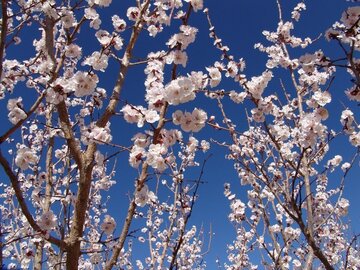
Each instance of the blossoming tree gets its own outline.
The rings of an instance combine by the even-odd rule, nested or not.
[[[225,158],[234,164],[234,169],[247,196],[242,198],[224,179],[224,193],[230,204],[229,220],[235,228],[236,237],[228,246],[228,258],[221,267],[231,269],[360,269],[360,255],[356,234],[352,234],[345,220],[350,203],[343,195],[345,180],[357,159],[360,142],[360,133],[352,103],[360,102],[360,68],[356,55],[360,47],[359,34],[360,7],[350,7],[343,12],[341,18],[325,34],[326,39],[344,55],[338,59],[327,55],[322,50],[312,51],[308,46],[317,40],[293,36],[292,31],[306,7],[304,2],[297,3],[289,16],[283,14],[280,2],[274,2],[279,12],[277,29],[262,32],[268,43],[254,46],[269,57],[265,68],[259,70],[259,76],[248,77],[244,59],[236,60],[242,52],[231,51],[219,37],[204,0],[135,0],[127,6],[126,1],[96,0],[57,1],[28,0],[2,0],[0,55],[0,94],[9,122],[0,129],[0,161],[2,172],[0,264],[7,268],[62,269],[206,269],[204,258],[207,250],[203,228],[189,223],[197,200],[202,198],[199,189],[206,166],[208,148],[227,150]],[[222,56],[213,65],[197,70],[187,70],[188,52],[195,41],[199,30],[190,23],[193,16],[201,17],[209,26],[210,37]],[[335,126],[330,128],[325,121],[330,117],[337,117],[326,109],[332,101],[332,83],[338,70],[346,70],[353,81],[353,87],[343,90],[348,99]],[[136,171],[124,216],[120,219],[107,209],[118,202],[113,192],[120,169]],[[123,99],[124,91],[133,91],[124,86],[131,70],[139,67],[145,72],[144,90],[139,89],[137,95],[144,95],[141,105]],[[134,55],[141,34],[153,38],[159,49],[144,51],[140,59]],[[332,150],[333,141],[348,136],[347,150],[354,154],[347,160]],[[127,136],[116,126],[125,122],[136,125],[134,134]],[[228,104],[245,109],[246,113],[233,117],[228,114]],[[219,89],[225,80],[236,82],[237,90]],[[268,87],[277,75],[281,80],[274,92]],[[213,130],[221,131],[225,136],[220,140],[210,135]],[[164,43],[155,41],[165,32],[172,32]],[[197,167],[197,175],[192,182],[188,179],[192,167]],[[110,6],[120,7],[123,11],[113,14]],[[209,106],[217,111],[217,118],[209,114]],[[127,164],[119,164],[122,155],[126,155]],[[328,182],[330,177],[340,179],[336,184]],[[95,36],[96,43],[87,44],[90,37]],[[198,102],[198,98],[209,99],[208,103]],[[20,53],[21,45],[27,50]],[[115,82],[110,88],[109,81]]]

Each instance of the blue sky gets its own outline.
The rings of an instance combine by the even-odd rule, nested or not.
[[[248,77],[260,75],[265,69],[266,55],[254,49],[254,44],[258,42],[266,42],[261,33],[264,29],[272,31],[276,29],[278,20],[278,14],[275,0],[254,1],[250,0],[229,0],[225,1],[209,0],[204,0],[205,6],[209,8],[210,15],[217,33],[226,45],[230,46],[231,52],[237,59],[243,57],[246,61],[247,67],[245,71]],[[223,196],[223,186],[225,182],[230,182],[240,198],[246,201],[246,188],[240,186],[231,162],[224,160],[225,150],[215,145],[208,151],[214,155],[207,162],[203,179],[205,183],[200,186],[199,199],[195,206],[190,224],[203,225],[205,233],[211,229],[213,233],[211,249],[205,258],[209,269],[216,269],[215,259],[219,258],[221,262],[226,262],[226,244],[232,241],[234,234],[233,226],[226,220],[229,210],[228,200]],[[300,22],[296,24],[294,34],[303,37],[307,36],[315,38],[331,26],[335,21],[340,19],[342,11],[352,3],[342,0],[314,0],[306,2],[307,10],[303,12]],[[200,11],[191,15],[189,24],[199,28],[196,44],[191,44],[188,51],[189,61],[187,67],[178,69],[179,75],[185,75],[193,70],[203,70],[220,59],[219,51],[212,46],[213,41],[209,37],[208,27],[205,15]],[[128,195],[133,193],[133,182],[137,174],[136,170],[121,164],[127,164],[128,154],[120,154],[117,161],[117,172],[115,179],[119,183],[110,190],[109,213],[115,217],[120,227],[127,209]],[[122,101],[126,101],[135,105],[145,105],[144,94],[145,94],[143,66],[137,66],[130,69],[123,90]],[[334,100],[329,109],[336,111],[327,124],[339,127],[339,118],[343,103],[348,104],[344,92],[350,84],[350,77],[341,71],[337,76],[331,91]],[[151,38],[144,32],[136,45],[134,56],[140,59],[145,58],[149,52],[166,49],[165,43],[173,32],[173,27],[165,30],[155,39]],[[348,184],[345,190],[345,197],[349,198],[351,203],[350,214],[355,232],[360,230],[360,214],[357,209],[360,199],[354,190],[359,190],[360,186],[357,177],[358,167],[349,175]],[[115,133],[113,143],[130,146],[130,138],[138,131],[137,127],[126,123],[118,117],[111,120],[111,127]],[[111,7],[100,11],[104,14],[103,25],[111,25],[111,15],[116,14],[124,18],[128,4],[135,2],[130,0],[122,1],[113,0]],[[334,43],[328,43],[322,36],[319,41],[309,47],[308,51],[313,52],[322,47],[326,55],[341,56],[341,49]],[[198,107],[208,109],[208,115],[218,115],[216,103],[201,97],[181,108]],[[100,76],[100,85],[110,91],[115,81],[118,70],[113,62],[106,73]],[[245,112],[243,105],[237,107],[231,106],[228,113],[238,122],[239,129],[246,129]],[[94,37],[84,35],[79,39],[78,44],[84,44],[84,55],[95,50],[94,45],[98,46]],[[227,135],[207,127],[196,137],[200,139],[212,136],[220,140],[227,138]],[[289,0],[282,0],[284,20],[290,18],[291,9],[296,5],[297,1]],[[25,34],[21,48],[25,49],[30,47],[32,37],[39,37],[39,33],[35,28]],[[337,150],[352,153],[354,149],[347,151],[348,147],[347,139],[341,139],[336,144],[334,154]],[[240,90],[238,85],[229,80],[222,83],[221,87],[227,90]],[[32,51],[22,50],[21,56],[18,49],[8,53],[9,58],[16,56],[25,57]],[[191,168],[188,177],[196,179],[200,172],[200,168]],[[5,114],[1,114],[0,120],[7,124],[0,129],[4,131],[10,126]],[[270,87],[278,87],[279,82],[275,77]],[[197,156],[200,163],[208,154]],[[14,96],[18,97],[21,93],[15,91]],[[293,56],[302,53],[295,50]],[[166,73],[165,77],[169,81],[170,75]],[[87,26],[82,31],[87,34]]]

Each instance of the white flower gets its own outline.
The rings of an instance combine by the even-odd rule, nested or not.
[[[145,121],[149,123],[153,123],[157,122],[160,118],[160,117],[157,111],[153,110],[150,109],[145,112]]]
[[[353,86],[346,91],[345,92],[349,99],[351,100],[360,101],[360,92],[357,86],[355,85]]]
[[[227,66],[227,71],[225,75],[226,77],[230,77],[229,76],[233,78],[237,75],[238,71],[238,67],[235,61],[229,61],[229,62]]]
[[[174,50],[176,51],[172,51],[166,58],[166,63],[169,64],[173,63],[177,65],[181,65],[180,64],[185,68],[187,63],[188,57],[186,53],[186,52],[179,50]]]
[[[42,215],[39,221],[38,222],[39,227],[43,230],[46,231],[48,231],[52,229],[56,226],[57,218],[51,210],[42,214]]]
[[[98,30],[95,35],[102,46],[106,46],[110,44],[112,40],[112,35],[110,35],[110,33],[104,30]]]
[[[202,10],[203,8],[203,0],[190,0],[192,6],[195,12],[199,11],[197,10]]]
[[[342,161],[342,157],[340,155],[336,155],[335,157],[327,162],[327,166],[330,167],[330,166],[335,167],[339,166],[339,165]]]
[[[356,147],[360,146],[360,132],[354,132],[349,136],[349,140],[352,145]]]
[[[205,125],[207,119],[207,115],[206,112],[200,109],[195,108],[192,113],[186,112],[184,113],[179,110],[173,113],[172,117],[173,119],[173,123],[176,125],[181,125],[182,130],[186,131],[187,132],[197,132],[201,130]]]
[[[190,79],[186,77],[180,77],[172,81],[165,87],[164,92],[164,98],[169,104],[173,105],[177,105],[181,103],[185,103],[194,99],[195,99],[194,85]]]
[[[348,200],[347,199],[341,198],[338,202],[338,204],[339,214],[343,216],[347,215],[348,211],[348,208],[350,204]]]
[[[64,27],[65,28],[69,28],[74,26],[75,22],[75,18],[72,11],[68,11],[68,10],[62,15],[61,20]]]
[[[81,64],[92,66],[94,70],[105,71],[108,65],[108,57],[106,54],[95,51],[91,56],[86,58],[86,60]]]
[[[111,142],[112,138],[112,137],[109,125],[103,128],[104,127],[99,127],[93,124],[88,128],[86,126],[84,129],[84,133],[82,139],[82,141],[86,144],[90,142],[95,142],[99,144],[102,144]]]
[[[26,119],[27,115],[26,114],[23,110],[18,107],[15,108],[9,112],[8,117],[10,122],[15,125],[16,124],[21,120],[22,120]]]
[[[91,8],[86,8],[84,17],[90,20],[90,27],[97,30],[98,29],[99,29],[101,22],[100,17],[99,19],[99,14],[97,13],[95,9]]]
[[[317,91],[313,96],[314,100],[321,106],[325,106],[327,104],[331,102],[331,97],[330,93],[326,91],[326,92]]]
[[[164,145],[160,144],[151,144],[149,147],[148,151],[146,154],[146,161],[150,166],[158,171],[162,172],[163,171],[167,168],[167,166],[163,157],[163,155],[165,155],[167,151],[167,149]]]
[[[341,166],[341,170],[344,172],[346,172],[351,166],[352,165],[348,162],[347,162],[343,163],[343,165]]]
[[[151,201],[156,201],[157,198],[153,192],[149,190],[148,186],[145,184],[142,188],[141,190],[137,190],[135,194],[135,202],[137,206],[143,207],[148,203]]]
[[[210,143],[205,140],[202,140],[200,144],[201,146],[202,151],[205,152],[209,150],[210,148]]]
[[[238,93],[232,90],[231,92],[230,90],[229,96],[232,101],[238,104],[243,102],[247,95],[247,93],[245,92]]]
[[[129,157],[129,162],[132,167],[137,168],[142,160],[142,159],[145,155],[145,153],[146,153],[144,148],[136,145],[134,145],[131,150]]]
[[[129,7],[127,11],[127,16],[129,20],[135,21],[139,15],[140,13],[140,12],[139,8],[135,7]]]
[[[126,22],[122,19],[120,19],[118,15],[113,15],[112,18],[113,28],[114,26],[115,31],[119,32],[123,32],[126,28]]]
[[[73,79],[74,85],[75,83],[74,93],[76,97],[82,97],[94,93],[97,84],[99,80],[97,75],[95,74],[90,74],[83,72],[78,71],[74,76]]]
[[[221,81],[222,76],[221,73],[217,67],[208,67],[206,68],[209,73],[210,81],[210,85],[212,88],[217,86]]]
[[[116,227],[116,224],[115,219],[108,215],[105,215],[105,218],[102,224],[101,225],[101,230],[105,232],[108,235],[112,234]]]
[[[95,0],[94,3],[102,7],[107,7],[111,4],[112,0]]]
[[[29,164],[34,164],[37,162],[38,158],[36,155],[35,151],[27,147],[23,146],[21,146],[21,148],[17,151],[17,155],[15,159],[15,163],[20,169],[25,170],[29,167]]]
[[[360,12],[360,6],[349,7],[346,11],[344,11],[342,15],[341,20],[345,25],[348,28],[354,27],[355,23],[359,24]]]
[[[26,114],[22,108],[23,106],[21,100],[22,102],[22,98],[20,97],[16,99],[9,99],[8,101],[7,108],[9,111],[8,117],[10,122],[15,125],[16,124],[21,120],[22,120],[26,119],[27,115]]]
[[[247,88],[254,98],[259,99],[260,99],[261,96],[264,90],[267,86],[269,82],[273,76],[271,71],[264,71],[261,76],[256,77],[252,77],[250,81],[246,83]]]
[[[81,58],[82,48],[75,44],[71,44],[65,47],[65,56],[71,58]]]
[[[132,106],[128,104],[127,104],[120,110],[123,114],[124,115],[124,119],[129,123],[136,123],[138,127],[142,127],[143,126],[145,121],[149,123],[154,123],[160,119],[160,117],[156,111],[151,109],[148,110],[141,106]]]

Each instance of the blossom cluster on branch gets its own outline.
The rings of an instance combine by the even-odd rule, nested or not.
[[[207,187],[205,179],[210,148],[220,153],[216,158],[233,164],[234,172],[245,195],[235,193],[234,184],[224,178],[224,194],[229,206],[228,222],[234,227],[235,237],[227,247],[227,257],[216,262],[225,269],[360,269],[360,250],[347,219],[351,200],[343,196],[350,170],[357,164],[360,144],[360,129],[356,119],[356,102],[360,102],[360,62],[357,56],[360,49],[360,7],[351,5],[325,33],[327,41],[337,45],[341,57],[336,58],[321,49],[313,51],[310,45],[318,43],[319,39],[296,37],[293,32],[307,6],[301,0],[286,16],[279,0],[273,2],[280,11],[276,30],[263,30],[266,42],[254,44],[255,49],[267,55],[267,61],[254,77],[248,75],[245,59],[224,43],[212,22],[205,0],[133,0],[133,7],[110,0],[43,1],[39,0],[3,0],[0,39],[0,100],[7,109],[0,137],[0,164],[3,170],[0,198],[0,268],[71,269],[206,269],[213,233],[207,234],[204,226],[192,223],[194,208]],[[189,69],[191,50],[198,40],[200,26],[192,25],[194,16],[208,24],[209,46],[219,58],[197,70]],[[343,91],[347,102],[339,112],[331,108],[340,94],[331,87],[337,73],[345,70],[353,85]],[[143,71],[136,78],[143,78],[143,89],[131,89],[130,74],[141,66]],[[157,46],[151,50],[143,46],[140,52],[134,50],[141,38]],[[344,155],[333,144],[346,137],[348,153]],[[128,190],[119,190],[119,182],[131,183]],[[110,15],[113,6],[124,8]],[[226,82],[235,83],[236,88],[228,89]],[[26,53],[20,53],[22,46],[26,47]],[[35,33],[29,38],[25,31]]]

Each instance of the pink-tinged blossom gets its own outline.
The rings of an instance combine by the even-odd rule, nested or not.
[[[170,130],[164,129],[161,132],[162,140],[164,145],[167,147],[173,146],[177,141],[181,141],[182,139],[182,135],[181,131],[174,129]]]
[[[50,2],[52,1],[47,1],[43,3],[42,4],[41,8],[44,13],[48,16],[54,19],[58,19],[59,16],[55,8],[53,8],[51,4],[54,4]]]
[[[344,216],[346,216],[348,213],[348,209],[350,205],[349,201],[347,199],[341,198],[338,202],[337,207],[339,215]]]
[[[260,123],[260,122],[264,122],[265,121],[265,117],[262,111],[258,108],[255,108],[251,110],[252,117],[254,121]]]
[[[343,111],[342,112],[341,116],[340,121],[343,126],[345,133],[349,134],[353,133],[354,129],[353,125],[354,119],[354,115],[352,111],[348,109],[347,109]]]
[[[51,210],[50,211],[44,212],[40,218],[38,222],[39,227],[43,230],[45,231],[49,231],[53,229],[56,226],[57,222],[57,218]]]
[[[237,63],[234,61],[229,61],[229,64],[228,62],[225,76],[228,77],[234,78],[237,74],[239,69],[238,68]]]
[[[147,185],[145,184],[142,188],[141,190],[137,190],[135,193],[135,202],[137,206],[142,207],[151,202],[155,202],[157,199],[156,195],[151,191],[149,191],[149,189]]]
[[[207,115],[206,112],[200,109],[195,108],[192,113],[188,112],[183,113],[182,111],[178,110],[174,112],[172,116],[174,125],[180,125],[182,130],[186,131],[187,132],[197,132],[201,130],[205,125],[207,119]]]
[[[190,2],[195,12],[199,11],[197,10],[202,10],[203,8],[203,0],[185,0],[185,2]]]
[[[322,107],[318,108],[317,108],[315,112],[316,116],[318,116],[322,121],[326,120],[329,116],[328,110]]]
[[[70,44],[65,47],[65,56],[71,58],[75,58],[79,59],[81,56],[82,52],[82,48],[75,44]]]
[[[107,7],[111,4],[112,0],[94,0],[94,3],[100,6],[101,7]]]
[[[264,90],[267,86],[273,76],[271,71],[264,71],[261,76],[256,77],[252,77],[251,80],[246,83],[246,86],[248,90],[252,95],[255,99],[260,99],[262,94],[263,94]]]
[[[306,6],[305,3],[301,2],[302,3],[298,3],[294,9],[291,14],[292,19],[296,20],[294,21],[299,21],[300,17],[300,12],[304,10],[306,10]]]
[[[136,21],[136,20],[140,14],[140,12],[139,8],[135,7],[129,7],[127,10],[127,15],[128,19],[132,21]]]
[[[206,75],[202,74],[204,73],[200,71],[198,72],[192,71],[190,75],[188,75],[192,82],[193,82],[195,89],[202,89],[206,86],[204,85],[205,83]]]
[[[60,93],[56,91],[52,88],[50,88],[47,90],[46,97],[46,102],[57,105],[58,104],[62,101],[64,100],[64,96]]]
[[[104,30],[98,30],[95,35],[101,45],[105,47],[106,46],[107,46],[111,43],[112,39],[112,35],[110,35],[110,33]]]
[[[86,7],[84,16],[89,20],[90,20],[90,27],[96,30],[98,30],[100,28],[101,22],[99,15],[96,11],[95,9],[91,8],[87,8]]]
[[[326,126],[325,126],[321,123],[321,119],[314,114],[312,113],[308,113],[303,116],[300,120],[299,140],[300,144],[304,147],[314,146],[318,138],[323,138],[326,134]],[[294,133],[298,130],[294,129],[293,131]]]
[[[114,29],[117,32],[121,32],[125,31],[126,27],[126,23],[125,20],[121,19],[118,15],[113,15],[112,17],[112,21]]]
[[[181,46],[181,50],[185,50],[188,46],[190,44],[194,42],[196,38],[196,35],[198,31],[198,29],[190,26],[188,25],[181,25],[180,28],[180,33],[173,35],[167,43],[167,45],[171,48],[175,48],[179,43]]]
[[[87,143],[94,142],[100,144],[108,143],[111,142],[112,138],[111,131],[109,125],[105,127],[99,127],[95,124],[92,124],[88,127],[84,127],[82,133],[82,142],[85,144],[89,144]]]
[[[150,143],[150,136],[146,134],[140,133],[138,133],[134,135],[131,140],[133,141],[136,146],[143,148],[147,147]]]
[[[131,148],[131,151],[129,157],[129,161],[130,165],[134,168],[138,168],[139,166],[146,154],[145,148],[135,145]]]
[[[124,119],[129,123],[136,123],[138,127],[142,127],[146,121],[147,122],[150,123],[154,123],[159,120],[159,116],[157,112],[157,111],[150,109],[145,109],[144,107],[140,106],[132,106],[128,104],[121,109],[121,111],[124,115]]]
[[[74,26],[76,22],[74,15],[72,11],[66,10],[67,11],[63,13],[61,17],[61,21],[64,28],[70,28]]]
[[[342,156],[338,155],[335,155],[334,158],[330,159],[327,163],[327,166],[330,167],[335,167],[339,166],[342,161]]]
[[[354,85],[354,86],[345,91],[345,93],[350,100],[354,100],[355,101],[360,102],[360,91],[358,87],[359,86]]]
[[[176,51],[172,51],[166,58],[166,63],[169,64],[173,63],[177,65],[181,65],[185,68],[187,63],[188,57],[185,51],[175,50]]]
[[[238,93],[233,90],[231,92],[230,90],[229,96],[232,101],[238,104],[243,102],[245,99],[247,95],[247,93],[246,92],[242,92]]]
[[[92,53],[92,55],[86,58],[84,62],[81,64],[90,66],[95,70],[102,71],[104,72],[108,65],[108,57],[106,54],[102,53],[95,51],[97,52]]]
[[[360,146],[360,132],[352,132],[354,133],[350,134],[349,139],[350,143],[354,146],[356,147]]]
[[[17,123],[21,120],[22,120],[26,119],[27,115],[22,108],[23,108],[22,102],[22,98],[20,97],[16,99],[9,99],[8,101],[7,108],[9,111],[8,117],[10,122],[15,125]]]
[[[313,96],[314,100],[321,106],[325,106],[327,104],[331,102],[331,97],[330,93],[326,91],[327,92],[316,91]]]
[[[207,67],[206,70],[208,71],[210,79],[210,85],[212,88],[217,86],[221,82],[222,76],[220,70],[216,67]]]
[[[17,152],[16,158],[15,159],[15,163],[20,169],[24,170],[28,169],[30,164],[35,164],[38,160],[38,158],[34,150],[31,149],[25,146],[20,146],[20,147]]]
[[[99,80],[97,75],[95,74],[89,74],[84,72],[78,71],[74,76],[72,80],[74,84],[74,93],[76,97],[82,97],[94,93],[96,87]]]
[[[110,235],[112,234],[116,227],[116,223],[114,218],[109,215],[105,215],[105,217],[103,223],[101,225],[101,230],[106,233],[104,234]]]
[[[171,81],[169,84],[165,86],[164,93],[164,98],[169,104],[173,105],[177,105],[183,103],[185,103],[194,99],[195,99],[194,85],[190,79],[186,77],[180,77]]]
[[[351,164],[348,162],[346,162],[342,164],[341,169],[344,173],[345,172],[349,169],[351,168]]]
[[[16,124],[21,120],[22,120],[26,119],[27,115],[26,114],[21,108],[17,107],[15,108],[9,112],[8,117],[10,122],[15,125]]]
[[[153,168],[160,172],[164,171],[167,167],[165,160],[163,156],[167,153],[167,148],[165,145],[159,144],[150,144],[150,145],[146,154],[146,162]]]
[[[200,144],[200,146],[203,152],[207,152],[210,148],[210,143],[208,141],[204,140],[202,140]]]
[[[360,11],[360,6],[349,7],[346,11],[344,11],[340,20],[342,21],[347,28],[351,28],[355,26],[355,24],[359,25]]]

